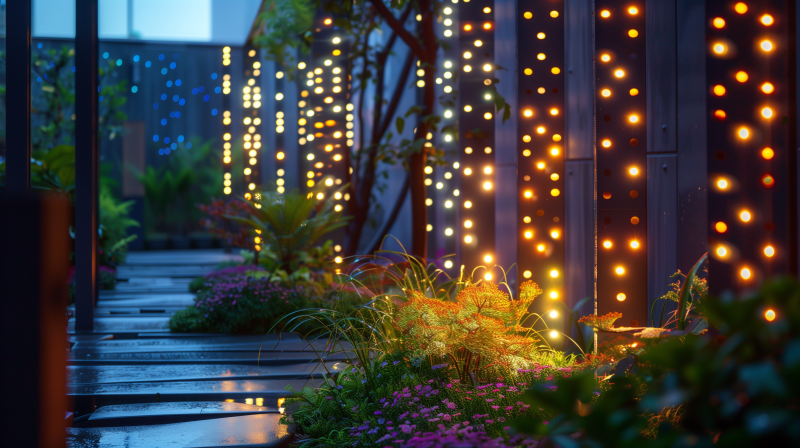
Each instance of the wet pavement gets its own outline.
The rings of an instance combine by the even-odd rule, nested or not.
[[[68,392],[74,403],[75,419],[68,431],[68,446],[74,448],[159,447],[276,446],[288,443],[289,429],[279,423],[279,400],[290,395],[287,387],[298,389],[320,385],[324,371],[344,368],[344,354],[330,356],[323,367],[317,356],[330,349],[323,341],[305,342],[295,335],[239,336],[204,334],[174,334],[169,332],[168,321],[173,313],[193,303],[188,285],[192,278],[212,271],[219,263],[237,257],[211,250],[130,253],[126,266],[119,266],[120,282],[116,291],[102,291],[96,310],[94,335],[72,335],[73,347],[69,355]]]

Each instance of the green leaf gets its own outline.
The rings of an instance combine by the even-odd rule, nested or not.
[[[691,291],[697,272],[707,259],[708,255],[707,253],[700,258],[687,275],[687,276],[683,284],[679,295],[680,297],[678,309],[678,330],[686,330],[686,311],[687,305],[691,298]]]
[[[396,117],[396,127],[399,134],[402,134],[403,132],[405,122],[403,118],[401,117]]]

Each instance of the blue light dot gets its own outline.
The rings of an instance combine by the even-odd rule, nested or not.
[[[42,78],[41,77],[37,77],[37,82],[41,82],[42,80]]]
[[[42,47],[43,49],[43,45],[41,42],[37,44],[37,48],[41,49]]]
[[[133,58],[134,63],[135,62],[138,62],[140,60],[140,56],[139,55],[135,55]]]
[[[186,148],[189,149],[191,149],[192,145],[190,142],[187,142],[186,144]]]
[[[171,111],[169,115],[170,118],[174,118],[175,116],[175,112],[173,111]]]
[[[209,101],[210,99],[209,95],[206,95],[203,97],[204,101]]]
[[[179,95],[177,95],[177,94],[172,97],[172,99],[175,103],[176,102],[179,100]]]
[[[193,88],[192,90],[192,94],[195,95],[198,93],[198,89],[197,88]]]
[[[109,55],[109,53],[108,52],[104,52],[103,55],[103,57],[104,59],[108,59]]]
[[[162,148],[160,148],[158,152],[160,156],[161,155],[164,155],[164,149]]]
[[[174,150],[177,148],[177,144],[176,143],[172,143],[170,146],[171,149]]]
[[[54,61],[50,61],[49,65],[51,66],[49,67],[54,67],[55,65]]]
[[[180,111],[176,111],[175,114],[175,116],[176,118],[180,118],[181,114],[181,112]]]
[[[72,72],[75,72],[76,71],[76,67],[74,66],[72,66]]]
[[[151,61],[146,61],[145,66],[149,68],[152,64]]]
[[[220,87],[216,87],[214,91],[216,92],[214,93],[220,93],[221,89]]]
[[[158,58],[163,61],[165,57],[164,54],[160,54]]]
[[[172,85],[172,81],[170,80],[169,79],[166,83],[167,87],[171,87]]]
[[[165,144],[169,144],[170,143],[170,139],[168,136],[164,138],[164,142]]]
[[[162,93],[161,97],[160,95],[161,100],[166,100],[167,98],[167,97],[166,93]]]
[[[183,135],[179,135],[177,139],[179,143],[184,141],[184,137]]]
[[[181,98],[183,99],[180,99],[179,103],[181,106],[185,105],[185,99]]]
[[[103,102],[104,100],[104,96],[100,95],[98,99],[99,102]]]
[[[161,125],[165,125],[167,124],[167,120],[166,118],[162,118],[161,123],[160,121]]]
[[[156,142],[159,140],[159,136],[160,135],[156,134],[154,135],[153,136],[153,141]]]
[[[100,92],[100,86],[98,86],[97,91]]]
[[[211,112],[212,116],[216,116],[218,113],[218,111],[215,107]]]
[[[182,82],[180,79],[178,79],[175,81],[175,85],[177,86],[180,86]]]
[[[164,152],[167,156],[170,152],[170,148],[165,148],[164,151]]]
[[[132,93],[137,93],[138,89],[138,87],[136,86],[132,86],[131,89]]]
[[[167,70],[168,72],[167,68],[163,68],[161,71],[162,76],[163,75],[167,74]]]
[[[212,73],[211,75],[211,79],[217,79],[217,73]]]
[[[119,58],[116,62],[116,64],[117,66],[121,66],[123,61],[120,59]]]
[[[198,91],[201,93],[205,92],[204,91],[204,87],[203,86],[199,86],[201,87],[198,87]]]
[[[177,63],[174,62],[170,63],[169,67],[170,69],[174,69],[176,68],[176,64]]]
[[[158,105],[159,107],[158,103],[154,103],[153,106],[154,109],[158,109]]]

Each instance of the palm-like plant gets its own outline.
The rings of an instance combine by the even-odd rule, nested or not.
[[[252,208],[249,217],[225,216],[255,230],[261,240],[263,246],[270,249],[278,261],[277,269],[283,269],[289,275],[298,268],[298,263],[302,258],[302,253],[310,248],[326,234],[344,226],[351,217],[342,217],[340,213],[335,211],[332,202],[326,199],[316,200],[317,192],[305,194],[295,191],[281,194],[271,192],[260,194],[260,208]]]

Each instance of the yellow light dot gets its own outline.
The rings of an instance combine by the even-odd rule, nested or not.
[[[740,219],[744,222],[749,222],[751,219],[751,214],[749,211],[745,210],[740,213]]]
[[[487,273],[484,275],[484,279],[487,281],[491,281],[492,279],[493,278],[491,273]]]
[[[748,7],[745,3],[739,2],[737,2],[734,8],[736,12],[740,14],[744,14],[748,11]]]
[[[561,151],[557,148],[552,148],[550,152],[551,152],[551,155],[556,156],[558,156],[560,152]]]
[[[533,236],[533,232],[531,231],[525,231],[524,235],[526,239],[531,239]]]
[[[772,42],[768,40],[765,40],[761,42],[760,47],[765,51],[769,51],[773,50],[773,46]]]
[[[727,255],[727,249],[725,248],[726,247],[720,246],[716,249],[716,254],[721,257],[726,257]]]
[[[628,11],[631,15],[635,15],[638,14],[638,10],[637,8],[632,6],[632,7],[629,8]]]
[[[634,29],[630,29],[628,33],[629,37],[633,38],[638,37],[638,31]]]
[[[334,260],[335,262],[336,263],[340,263],[342,262],[342,258],[337,256],[337,258],[336,256]]]
[[[556,310],[553,310],[549,312],[549,316],[552,318],[557,318],[559,314],[558,313]]]
[[[720,85],[715,85],[713,88],[714,95],[721,96],[725,95],[726,91],[726,89],[724,86]]]
[[[727,180],[723,179],[719,179],[717,182],[717,187],[724,190],[728,188],[728,184]]]
[[[527,19],[531,19],[533,16],[532,12],[526,11],[523,15],[524,18]]]
[[[525,68],[524,70],[524,74],[530,76],[528,75],[532,75],[532,69],[528,68]]]
[[[524,279],[525,278],[531,278],[532,274],[531,271],[527,270],[523,272]]]
[[[540,60],[544,60],[546,59],[546,55],[544,53],[541,53],[537,54],[537,59]]]
[[[538,163],[537,164],[537,168],[540,169],[544,169],[546,165],[544,164],[546,163],[540,162]]]
[[[766,93],[767,94],[772,94],[770,93],[774,92],[774,87],[771,83],[767,82],[763,84],[762,84],[761,88],[762,92]]]
[[[609,249],[607,248],[611,248],[613,244],[612,243],[611,241],[607,240],[603,242],[603,247]]]
[[[777,316],[776,315],[775,311],[771,309],[768,309],[764,314],[765,319],[770,322],[774,321]]]
[[[544,252],[545,250],[545,246],[543,244],[539,244],[538,246],[537,244],[537,251],[540,252]]]
[[[558,134],[554,134],[552,137],[552,140],[557,142],[561,140],[562,136]]]
[[[551,299],[557,299],[558,297],[558,293],[555,291],[553,291],[549,294]]]
[[[560,69],[558,67],[554,67],[551,69],[551,73],[555,74],[559,74],[560,73]]]
[[[616,295],[616,299],[619,301],[624,301],[626,299],[626,295],[623,293],[619,293]]]
[[[713,19],[713,25],[714,27],[719,29],[724,28],[725,24],[726,23],[724,19],[720,17],[717,17]]]
[[[746,280],[750,278],[752,274],[750,270],[747,268],[743,268],[742,270],[741,268],[740,274],[741,278]]]
[[[537,133],[542,134],[546,132],[546,129],[542,126],[540,126],[536,128]]]
[[[631,88],[629,92],[631,96],[637,96],[639,94],[639,90],[635,88]]]
[[[523,115],[526,117],[531,117],[533,114],[532,110],[528,109],[523,112]]]
[[[487,181],[488,182],[484,182],[483,187],[486,190],[491,190],[492,188],[492,183]]]
[[[774,256],[775,252],[775,249],[771,246],[769,245],[764,248],[764,253],[767,257],[771,257]]]
[[[527,149],[526,149],[524,150],[523,151],[523,156],[528,157],[531,155],[531,151]]]
[[[614,74],[616,77],[620,78],[624,77],[625,74],[623,70],[619,69],[615,71]]]
[[[464,223],[464,227],[467,228],[471,228],[472,226],[472,221],[468,220],[467,219]]]
[[[632,167],[629,169],[629,173],[632,175],[638,175],[639,173],[639,172],[638,168],[634,167]]]
[[[715,230],[720,233],[725,233],[727,230],[727,224],[723,222],[717,222],[715,225]]]
[[[530,190],[526,190],[524,193],[524,197],[527,198],[531,198],[532,196],[532,191]]]
[[[738,132],[738,136],[742,139],[746,139],[749,138],[750,134],[749,130],[747,128],[743,127],[741,128],[740,128]]]
[[[560,195],[560,193],[559,189],[552,189],[551,192],[551,196],[556,197]]]
[[[764,118],[772,118],[773,114],[773,110],[771,108],[767,107],[766,107],[762,109],[761,113]]]
[[[485,255],[484,258],[484,262],[489,263],[491,263],[493,259],[494,258],[490,255]]]
[[[638,116],[634,115],[632,115],[629,117],[629,121],[632,123],[634,123],[638,122]]]
[[[469,244],[470,243],[473,241],[472,237],[470,235],[466,235],[464,239],[465,243]]]
[[[606,62],[610,61],[610,56],[608,54],[604,54],[602,55],[601,56],[601,61]]]
[[[560,235],[559,231],[554,230],[554,231],[550,232],[552,233],[550,234],[553,239],[557,239],[561,236]]]
[[[540,32],[538,33],[537,34],[537,38],[541,40],[544,39],[545,39],[546,36],[545,33]]]
[[[607,18],[610,17],[610,12],[608,10],[604,10],[600,12],[600,16],[603,18]]]
[[[639,242],[635,240],[634,240],[630,242],[630,244],[631,248],[636,249],[638,249],[640,246]]]
[[[487,111],[484,115],[484,117],[486,120],[490,120],[492,117],[492,113],[488,112]]]
[[[464,207],[467,208],[471,208],[472,206],[472,205],[471,201],[465,201],[464,203]]]
[[[550,110],[550,114],[554,116],[557,115],[558,115],[559,111],[557,110],[559,109],[553,108],[551,109]]]
[[[611,141],[607,139],[605,140],[603,140],[601,144],[602,144],[603,147],[608,148],[611,146]]]
[[[556,270],[551,270],[550,272],[550,276],[553,278],[557,278],[559,276],[559,272]]]
[[[747,73],[743,71],[738,71],[735,76],[736,80],[742,83],[746,82],[749,78],[748,74]]]
[[[486,166],[484,169],[484,173],[487,174],[491,174],[492,172],[492,168],[490,166]]]
[[[492,65],[490,64],[486,64],[483,66],[483,70],[487,72],[492,70]]]
[[[552,173],[550,177],[551,180],[556,181],[560,178],[559,174],[555,173]]]
[[[559,16],[559,12],[554,10],[550,12],[551,19],[552,18],[557,18]]]
[[[601,95],[604,97],[609,97],[611,95],[611,91],[608,89],[604,89],[601,91]]]
[[[774,152],[771,148],[767,147],[762,150],[761,154],[764,159],[769,160],[773,158],[774,156]]]
[[[723,54],[727,51],[727,47],[724,44],[720,43],[717,43],[712,46],[714,53],[719,54]]]
[[[625,269],[623,267],[619,266],[615,268],[615,272],[617,275],[621,275],[625,273]]]
[[[559,334],[556,330],[552,330],[549,334],[550,337],[552,338],[556,338],[560,335]]]

